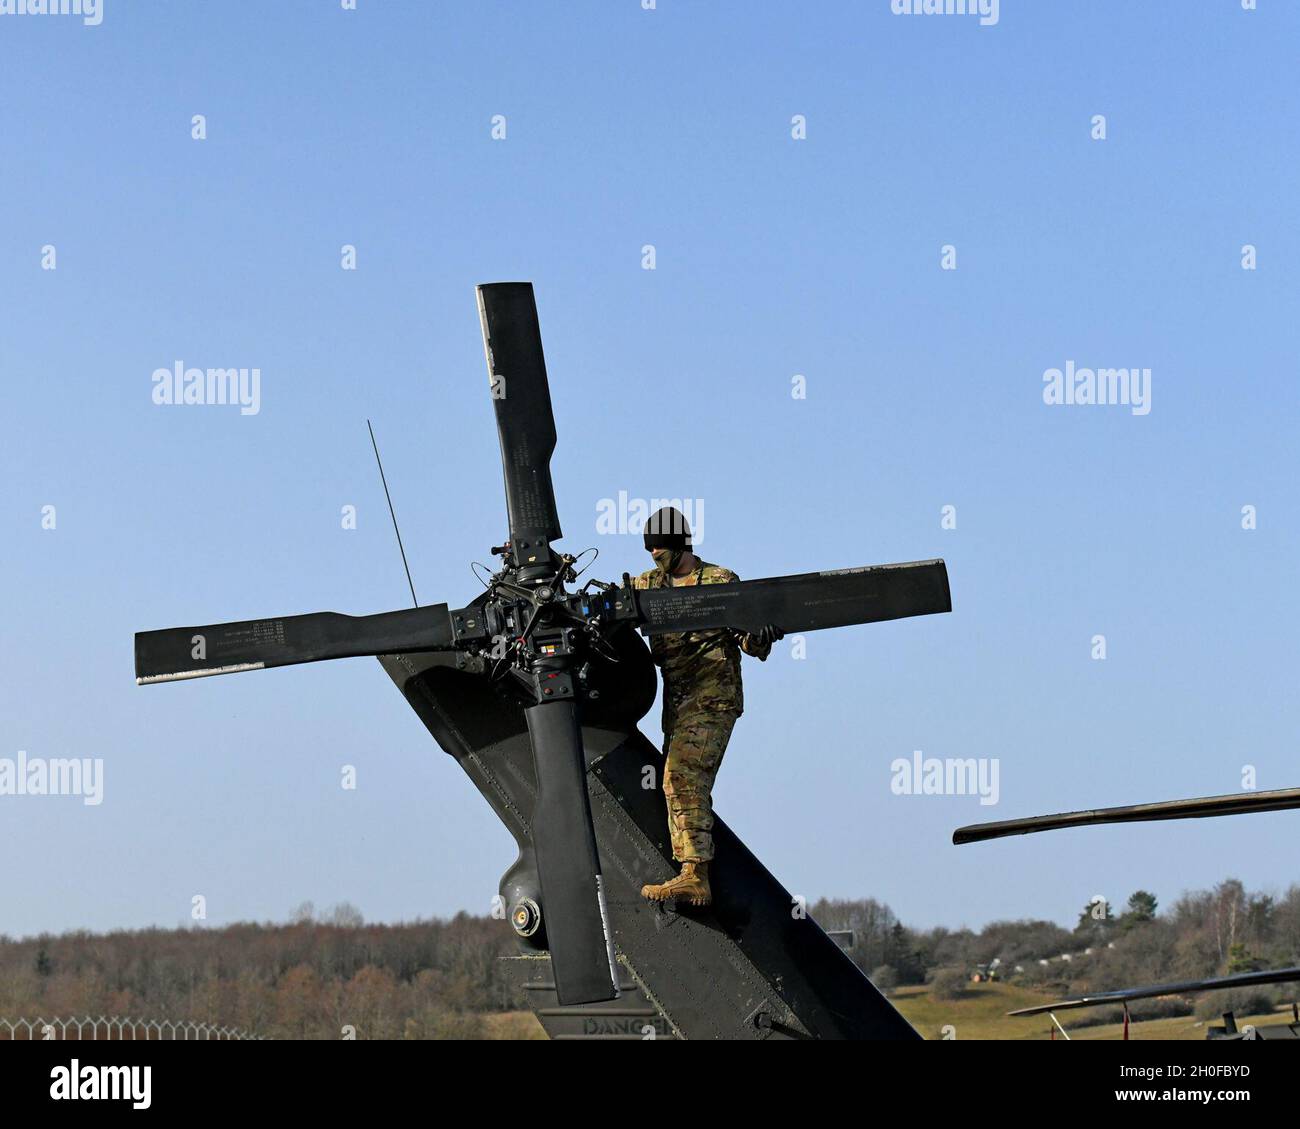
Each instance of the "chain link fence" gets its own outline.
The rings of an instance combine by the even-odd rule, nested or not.
[[[0,1017],[0,1041],[77,1040],[253,1040],[264,1038],[230,1027],[192,1021],[164,1021],[102,1016],[98,1018],[44,1018],[11,1020]]]

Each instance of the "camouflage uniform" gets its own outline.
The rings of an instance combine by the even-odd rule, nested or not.
[[[650,637],[651,655],[663,673],[663,722],[665,761],[663,782],[674,858],[681,862],[708,862],[713,856],[711,790],[734,725],[743,710],[740,650],[765,661],[772,649],[746,634],[738,637],[726,628],[696,632],[658,634]],[[696,567],[689,576],[673,578],[673,587],[733,582],[739,579],[732,571],[697,559]],[[668,576],[656,568],[637,576],[632,583],[639,589],[667,587]]]

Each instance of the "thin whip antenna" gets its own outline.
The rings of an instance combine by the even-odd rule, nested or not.
[[[378,450],[372,425],[368,418],[367,424],[379,469],[394,528],[411,592],[414,606],[419,607],[413,584],[398,525]]]

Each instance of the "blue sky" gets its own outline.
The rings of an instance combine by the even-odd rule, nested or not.
[[[1232,875],[1259,889],[1300,881],[1292,855],[1300,814],[1065,832],[954,849],[951,829],[976,820],[1239,790],[1248,764],[1262,789],[1300,784],[1295,752],[1300,605],[1296,595],[1297,123],[1294,65],[1300,9],[1280,2],[1001,3],[999,18],[893,16],[888,3],[517,3],[317,2],[173,4],[108,0],[98,28],[71,17],[0,16],[0,56],[10,101],[0,138],[7,188],[0,227],[4,632],[0,655],[0,756],[103,758],[105,800],[0,795],[0,934],[181,924],[202,894],[210,923],[284,917],[299,901],[354,902],[371,921],[486,910],[515,846],[453,761],[438,750],[376,663],[362,659],[148,688],[133,685],[132,634],[142,629],[329,609],[360,614],[405,606],[406,588],[364,422],[373,418],[421,600],[463,604],[478,590],[467,566],[503,537],[504,503],[473,285],[512,278],[535,282],[560,437],[553,470],[567,548],[599,547],[598,576],[647,567],[638,537],[595,533],[601,498],[692,497],[706,504],[705,556],[750,577],[944,556],[952,579],[953,614],[809,635],[806,658],[746,662],[746,706],[717,782],[716,808],[795,893],[878,898],[917,927],[1033,916],[1069,923],[1094,893],[1119,904],[1140,885],[1164,900]],[[890,763],[919,749],[928,757],[999,758],[1000,802],[892,793]],[[153,404],[151,373],[174,364],[261,369],[261,410]],[[1151,408],[1044,405],[1043,372],[1074,364],[1151,369]],[[342,245],[356,246],[358,270],[340,269]],[[1258,270],[1241,269],[1242,245],[1257,247]]]

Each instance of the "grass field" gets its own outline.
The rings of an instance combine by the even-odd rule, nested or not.
[[[546,1034],[540,1023],[532,1013],[527,1011],[489,1013],[483,1016],[491,1039],[519,1040],[546,1039]]]
[[[1007,1017],[1006,1012],[1047,1002],[1050,996],[1005,984],[970,984],[958,1000],[934,1000],[926,987],[898,988],[889,998],[896,1008],[927,1039],[943,1039],[942,1027],[952,1025],[958,1040],[1003,1040],[1048,1039],[1052,1023],[1048,1015],[1019,1018]],[[1141,1021],[1130,1025],[1131,1040],[1205,1040],[1207,1023],[1189,1016]],[[491,1039],[546,1039],[545,1032],[530,1011],[484,1015]],[[1072,1040],[1122,1039],[1122,1024],[1071,1027],[1076,1020],[1068,1010],[1057,1014]],[[1290,1021],[1290,1009],[1270,1015],[1236,1017],[1239,1025],[1250,1023],[1260,1026]],[[1217,1025],[1220,1019],[1207,1021]]]
[[[1046,1003],[1051,998],[1033,991],[1005,984],[970,984],[958,1000],[936,1000],[925,987],[900,988],[889,997],[895,1007],[927,1039],[943,1039],[942,1027],[952,1025],[957,1039],[1047,1039],[1053,1026],[1049,1016],[1007,1017],[1006,1011]],[[1147,1020],[1130,1025],[1130,1040],[1205,1040],[1207,1022],[1188,1016]],[[1074,1012],[1062,1011],[1057,1016],[1072,1039],[1122,1039],[1122,1024],[1072,1027]],[[1238,1026],[1250,1023],[1260,1026],[1289,1021],[1289,1010],[1270,1015],[1237,1017]],[[1213,1019],[1208,1023],[1217,1025],[1221,1020]]]

